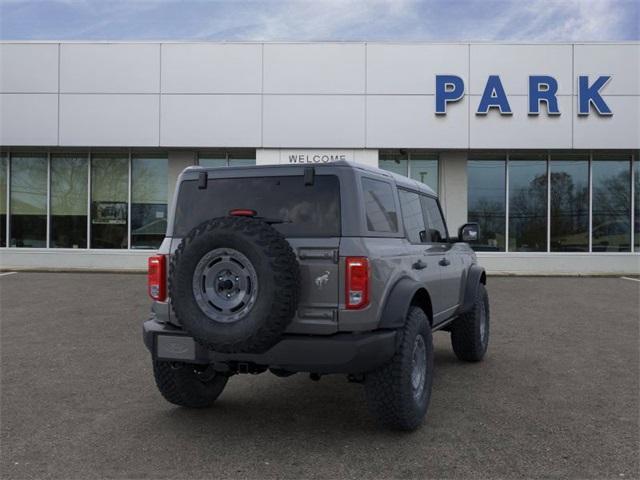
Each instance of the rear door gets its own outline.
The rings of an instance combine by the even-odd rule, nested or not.
[[[432,244],[428,238],[428,228],[422,211],[421,194],[400,188],[398,190],[405,232],[408,243],[408,250],[411,254],[409,267],[412,273],[427,289],[431,297],[432,307],[435,322],[439,322],[443,312],[447,307],[444,301],[441,282],[441,268],[438,263],[440,255],[439,246]]]
[[[445,320],[455,312],[460,301],[460,286],[464,266],[460,257],[453,249],[453,245],[449,240],[446,224],[438,200],[433,197],[422,195],[421,200],[428,231],[427,235],[430,242],[431,254],[440,266],[440,292],[442,305],[441,320]]]

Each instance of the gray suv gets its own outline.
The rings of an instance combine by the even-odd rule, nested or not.
[[[155,379],[161,393],[170,403],[194,408],[211,406],[223,390],[229,378],[236,374],[270,372],[280,377],[307,371],[315,381],[325,374],[345,373],[350,381],[363,383],[370,411],[386,426],[410,431],[420,425],[428,408],[433,380],[433,331],[449,331],[455,355],[464,361],[480,361],[486,353],[489,336],[489,309],[485,273],[467,242],[477,240],[479,233],[476,223],[461,226],[456,237],[450,237],[435,193],[422,183],[375,168],[344,162],[309,166],[289,165],[219,168],[189,167],[179,176],[166,234],[158,254],[149,259],[148,289],[153,301],[151,318],[143,324],[144,341],[152,356]]]

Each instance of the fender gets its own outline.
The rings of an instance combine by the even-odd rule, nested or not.
[[[458,313],[461,314],[466,313],[472,310],[475,300],[478,287],[480,283],[486,284],[486,274],[484,268],[474,263],[469,269],[464,294],[464,298]]]
[[[379,328],[386,329],[394,329],[403,327],[408,313],[411,302],[416,292],[421,289],[426,290],[423,285],[405,276],[397,282],[392,288],[386,299],[379,324]]]

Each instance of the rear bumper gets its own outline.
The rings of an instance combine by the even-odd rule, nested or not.
[[[268,367],[297,372],[330,373],[365,373],[376,369],[391,360],[396,348],[396,330],[383,330],[361,334],[341,333],[328,336],[296,335],[284,335],[281,341],[262,354],[239,353],[229,354],[211,351],[198,344],[185,331],[174,326],[151,319],[143,323],[143,339],[153,358],[160,360],[207,364],[245,364]]]

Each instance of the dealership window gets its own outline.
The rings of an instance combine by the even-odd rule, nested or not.
[[[92,155],[91,162],[91,248],[116,249],[127,248],[128,193],[129,161],[128,155]]]
[[[8,170],[8,156],[5,154],[0,154],[0,247],[6,247],[7,243],[7,192]]]
[[[366,178],[362,178],[362,184],[365,206],[365,213],[368,231],[375,232],[389,233],[398,231],[397,215],[395,205],[392,189],[389,183],[377,180]]]
[[[245,166],[256,165],[256,159],[255,150],[231,150],[229,151],[203,152],[198,156],[198,164],[202,166],[209,167]]]
[[[585,252],[589,250],[589,159],[588,154],[581,154],[570,153],[566,154],[552,154],[550,164],[550,250],[562,252]]]
[[[379,168],[398,174],[412,178],[430,187],[434,192],[438,193],[438,158],[436,154],[425,152],[414,152],[402,150],[391,150],[387,151],[381,151],[379,155]]]
[[[11,156],[10,203],[10,247],[46,247],[47,213],[47,188],[48,166],[47,156],[38,154],[15,154]]]
[[[467,165],[468,187],[468,222],[478,222],[480,229],[480,240],[472,246],[479,251],[505,251],[506,185],[506,159],[504,154],[485,155],[478,154],[471,155]]]
[[[66,154],[51,156],[50,178],[50,247],[57,248],[87,248],[87,242],[88,158],[86,154]]]
[[[630,155],[617,154],[594,154],[592,164],[592,248],[594,252],[605,252],[630,251],[631,228],[630,224],[631,206]]]
[[[541,252],[547,250],[547,187],[548,179],[546,154],[526,153],[524,154],[511,154],[508,171],[509,181],[509,251]]]
[[[140,156],[136,155],[132,157],[131,170],[131,248],[150,249],[155,249],[159,247],[165,235],[167,222],[168,174],[168,160],[166,155],[156,155]]]

